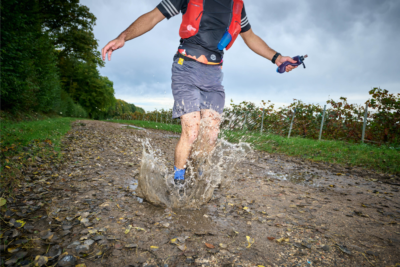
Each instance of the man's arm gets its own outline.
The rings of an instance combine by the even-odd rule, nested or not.
[[[123,32],[115,39],[109,42],[102,50],[102,58],[104,61],[108,52],[108,59],[110,62],[112,52],[124,46],[125,42],[140,36],[154,28],[154,26],[164,19],[165,17],[157,7],[155,9],[141,16],[135,21]]]
[[[252,51],[261,56],[271,61],[273,57],[276,53],[276,51],[272,49],[258,36],[251,30],[253,29],[249,29],[249,30],[240,34],[246,44]],[[297,62],[290,57],[284,56],[278,56],[277,60],[276,58],[275,64],[279,67],[283,62],[289,61],[293,63]],[[288,72],[298,67],[290,66],[290,65],[286,67],[286,72]]]

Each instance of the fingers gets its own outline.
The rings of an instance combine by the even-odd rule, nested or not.
[[[286,72],[289,72],[298,67],[296,66],[292,66],[290,65],[286,67]]]
[[[108,53],[108,58],[109,62],[111,59],[111,55],[114,49],[113,50],[113,45],[112,41],[108,43],[102,50],[102,58],[104,62],[107,56]]]
[[[113,49],[109,49],[108,56],[108,61],[111,61],[111,57]]]
[[[105,61],[107,54],[110,49],[110,45],[108,43],[102,50],[102,57],[103,61]]]

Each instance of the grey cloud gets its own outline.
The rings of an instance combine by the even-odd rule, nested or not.
[[[273,48],[285,55],[293,56],[306,53],[310,56],[306,61],[306,69],[299,68],[291,73],[279,75],[275,72],[276,68],[267,60],[260,57],[249,50],[241,39],[226,53],[224,68],[224,83],[228,103],[232,97],[235,102],[250,100],[259,103],[260,99],[269,100],[275,103],[290,103],[294,97],[305,102],[324,103],[329,97],[337,99],[341,96],[348,96],[351,102],[361,103],[368,99],[368,91],[371,87],[380,86],[394,93],[400,92],[400,69],[399,65],[400,55],[398,51],[400,37],[397,32],[400,24],[400,1],[394,0],[379,1],[375,0],[330,1],[318,0],[297,1],[291,0],[269,1],[255,1],[245,0],[247,15],[254,31]],[[112,61],[99,71],[113,81],[117,97],[127,97],[134,102],[135,97],[141,101],[145,99],[154,100],[153,106],[146,101],[146,109],[160,108],[161,103],[171,106],[170,102],[158,99],[173,98],[170,89],[170,72],[173,56],[179,43],[178,31],[181,20],[181,14],[169,20],[164,20],[150,32],[136,39],[126,43],[125,47],[113,53]],[[94,33],[102,47],[126,28],[140,15],[153,9],[160,2],[155,0],[139,1],[121,1],[115,2],[96,0],[85,0],[80,3],[87,5],[98,18]]]

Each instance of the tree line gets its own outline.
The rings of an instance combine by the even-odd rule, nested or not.
[[[97,18],[90,12],[88,7],[80,4],[78,0],[42,0],[38,1],[22,0],[9,0],[1,2],[1,76],[0,80],[1,92],[1,109],[12,111],[56,112],[64,116],[99,118],[106,117],[124,107],[129,106],[129,112],[143,112],[143,110],[114,97],[113,82],[106,77],[100,75],[98,68],[105,66],[98,50],[98,43],[92,31]]]

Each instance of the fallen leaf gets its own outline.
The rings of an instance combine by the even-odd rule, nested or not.
[[[282,238],[275,240],[279,243],[284,242],[289,242],[289,238],[282,237]]]
[[[10,253],[14,253],[19,251],[20,249],[17,247],[11,247],[6,250]]]
[[[129,225],[127,229],[126,227],[125,234],[128,234],[130,231],[132,227],[132,225]]]
[[[0,199],[0,207],[6,204],[7,201],[5,200],[7,199],[1,198]]]
[[[205,242],[206,247],[211,248],[209,249],[214,249],[215,248],[212,244],[206,243]]]
[[[150,249],[154,250],[158,250],[160,248],[157,246],[150,246]]]
[[[172,238],[170,242],[173,244],[177,244],[177,238],[174,238],[173,240]]]
[[[219,246],[224,249],[228,248],[227,247],[227,245],[222,243],[220,243]]]
[[[21,224],[22,225],[16,228],[20,228],[23,227],[26,223],[26,222],[21,220],[17,220],[16,222]]]
[[[146,232],[146,230],[142,228],[138,227],[133,227],[137,230],[144,231]]]
[[[267,239],[272,241],[275,240],[275,237],[267,237]]]
[[[48,261],[48,257],[38,255],[38,257],[37,255],[34,261],[35,265],[36,266],[40,266],[38,267],[45,265]]]
[[[247,248],[250,248],[253,243],[255,242],[254,238],[249,237],[251,236],[246,236],[246,241],[247,239],[248,244]]]

